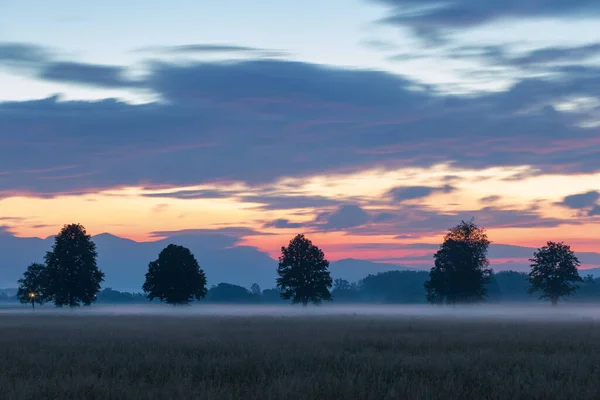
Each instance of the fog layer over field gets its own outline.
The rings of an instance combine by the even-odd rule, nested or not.
[[[476,305],[472,306],[393,305],[327,305],[306,307],[285,305],[204,305],[172,306],[166,305],[97,305],[72,309],[49,306],[37,307],[34,312],[29,306],[23,306],[0,308],[0,314],[29,314],[33,317],[37,315],[88,316],[94,315],[101,316],[132,316],[136,315],[185,317],[204,316],[245,317],[261,316],[286,317],[317,316],[348,316],[400,318],[404,317],[419,318],[454,318],[532,320],[562,320],[577,319],[600,320],[600,306],[592,304],[562,304],[557,307],[551,307],[546,304]]]

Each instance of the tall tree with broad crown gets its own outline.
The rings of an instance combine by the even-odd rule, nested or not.
[[[149,263],[148,271],[146,274],[146,279],[142,289],[150,300],[157,298],[169,304],[177,305],[182,304],[189,304],[194,298],[199,300],[205,297],[207,293],[205,273],[200,267],[193,254],[186,247],[170,244],[160,252],[158,259]]]
[[[531,285],[528,291],[531,294],[537,291],[543,292],[539,299],[549,299],[552,305],[556,306],[560,298],[575,294],[579,287],[575,282],[584,282],[580,276],[577,268],[580,264],[578,259],[568,245],[566,245],[562,242],[556,242],[548,241],[546,245],[536,251],[530,260],[531,264],[531,271],[529,274],[529,281]]]
[[[60,307],[65,306],[75,307],[81,304],[89,305],[95,301],[97,293],[101,290],[101,283],[104,279],[104,273],[100,271],[96,263],[97,253],[95,244],[82,225],[78,224],[65,225],[55,238],[55,242],[51,250],[45,256],[48,278],[47,298],[53,300],[56,306]]]
[[[431,303],[438,304],[477,303],[487,300],[486,284],[490,282],[492,270],[488,268],[489,264],[487,253],[490,242],[484,229],[477,226],[472,219],[467,222],[463,221],[449,230],[440,248],[434,256],[434,266],[430,271],[430,278],[425,284],[427,300]]]
[[[285,300],[291,299],[293,304],[297,304],[301,303],[305,307],[310,301],[314,304],[319,304],[324,300],[330,301],[332,298],[330,290],[332,286],[332,280],[328,269],[330,264],[325,258],[324,253],[308,239],[302,234],[300,234],[290,241],[288,247],[282,247],[277,270],[277,286],[281,291],[281,298]]]

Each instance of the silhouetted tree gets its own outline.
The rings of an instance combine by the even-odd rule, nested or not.
[[[27,268],[23,275],[23,278],[18,281],[18,286],[17,297],[22,304],[26,304],[31,303],[33,309],[36,303],[41,305],[45,303],[47,299],[48,286],[49,286],[47,269],[44,264],[36,263],[32,263]]]
[[[212,302],[225,303],[255,303],[260,299],[256,295],[244,287],[232,284],[224,283],[220,283],[216,286],[214,286],[208,291],[207,300]]]
[[[82,225],[78,224],[65,225],[56,238],[51,251],[46,254],[45,259],[48,277],[48,289],[46,294],[47,298],[53,300],[56,306],[61,307],[67,305],[71,307],[78,306],[82,303],[88,305],[95,301],[97,294],[100,290],[100,285],[104,278],[104,273],[99,270],[96,263],[97,254],[95,244]]]
[[[333,289],[331,293],[334,301],[339,302],[351,302],[359,300],[359,291],[357,283],[351,283],[346,280],[338,278],[334,281],[333,285]]]
[[[305,306],[310,302],[315,304],[319,304],[324,300],[331,300],[331,294],[329,289],[332,287],[332,280],[328,269],[329,263],[325,258],[324,253],[308,239],[302,234],[300,234],[290,241],[288,247],[282,247],[277,270],[277,286],[282,290],[281,295],[282,299],[287,300],[291,299],[293,304],[301,303]]]
[[[491,302],[499,302],[502,298],[502,293],[500,288],[499,283],[496,278],[494,273],[492,272],[490,276],[485,285],[486,295],[487,293],[486,301]]]
[[[253,283],[251,286],[251,293],[256,296],[261,296],[261,290],[260,286],[256,283]]]
[[[121,303],[119,304],[128,303],[147,303],[148,301],[147,297],[141,293],[136,293],[122,292],[115,290],[111,288],[106,288],[97,294],[97,303]]]
[[[555,242],[549,241],[546,245],[539,249],[530,260],[531,262],[531,271],[529,274],[529,279],[531,286],[528,293],[533,293],[537,291],[543,292],[539,299],[550,299],[553,306],[557,305],[560,298],[575,294],[579,286],[574,283],[584,281],[580,276],[577,268],[580,264],[578,259],[568,245],[566,245],[562,242]]]
[[[529,278],[527,273],[514,271],[503,271],[493,274],[493,279],[498,285],[502,301],[524,301],[531,300],[531,298],[528,294],[529,282]]]
[[[149,263],[148,271],[143,286],[143,290],[147,295],[150,300],[157,298],[170,304],[189,304],[194,298],[199,300],[205,297],[207,293],[206,284],[206,277],[204,272],[200,267],[193,254],[186,247],[170,244],[160,252],[158,259]]]
[[[389,271],[368,275],[359,282],[360,294],[361,298],[365,299],[372,302],[397,303],[424,303],[426,300],[424,285],[428,277],[427,271]]]
[[[577,291],[574,295],[576,301],[592,301],[597,302],[600,297],[600,279],[594,278],[594,276],[590,274],[583,277],[583,281]]]
[[[463,221],[455,227],[450,229],[439,249],[434,256],[434,266],[430,271],[430,278],[425,284],[427,300],[431,303],[444,303],[448,304],[481,302],[487,300],[487,291],[486,286],[490,281],[492,271],[488,267],[487,251],[490,243],[484,229],[477,226],[471,219],[467,222]]]

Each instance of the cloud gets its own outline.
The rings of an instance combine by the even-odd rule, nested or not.
[[[594,0],[578,0],[568,1],[546,0],[530,2],[515,0],[492,0],[484,2],[476,0],[452,0],[445,2],[440,2],[436,0],[369,0],[372,2],[384,5],[389,7],[389,15],[380,21],[384,24],[408,27],[421,36],[432,39],[440,38],[444,31],[471,28],[501,20],[549,17],[589,16],[600,16],[600,4]]]
[[[357,227],[366,224],[370,218],[368,213],[359,206],[355,205],[344,205],[331,212],[320,213],[315,220],[316,226],[322,229],[333,230],[342,230]]]
[[[183,236],[198,237],[209,235],[217,234],[229,237],[241,238],[245,236],[262,235],[264,234],[245,227],[222,227],[224,228],[204,229],[190,229],[170,231],[159,231],[151,232],[151,237],[166,237],[170,238]]]
[[[389,193],[396,201],[402,201],[416,199],[426,197],[430,195],[436,189],[431,187],[419,186],[412,187],[401,187],[392,189]]]
[[[5,222],[24,222],[28,219],[27,218],[21,217],[14,217],[4,216],[0,216],[0,221]]]
[[[507,62],[517,66],[526,67],[545,65],[552,63],[558,63],[565,62],[571,64],[589,59],[596,56],[600,55],[600,43],[596,43],[588,45],[569,47],[549,47],[534,50],[524,55],[508,58]]]
[[[440,188],[435,187],[421,186],[399,187],[390,190],[389,195],[396,201],[401,202],[403,201],[417,199],[426,197],[436,192],[450,193],[455,190],[452,186],[446,185]]]
[[[293,223],[291,222],[287,219],[278,219],[264,224],[262,228],[273,228],[284,229],[299,228],[303,226],[303,224],[299,223]]]
[[[561,204],[569,208],[574,209],[586,209],[590,208],[595,205],[600,198],[600,192],[596,191],[589,191],[589,192],[567,196],[563,200]]]
[[[321,208],[338,205],[341,203],[337,200],[319,196],[292,196],[270,195],[250,195],[240,197],[241,201],[249,203],[257,203],[262,204],[258,207],[262,210],[284,210],[310,208]]]
[[[98,87],[103,88],[131,88],[136,86],[137,82],[126,77],[128,68],[121,66],[94,64],[60,60],[47,48],[36,45],[24,43],[0,43],[0,64],[13,72],[25,74],[41,80],[47,81]]]
[[[255,57],[266,56],[283,56],[288,53],[276,50],[270,50],[246,46],[230,44],[212,44],[202,43],[200,44],[192,44],[172,46],[153,46],[136,49],[135,52],[146,52],[168,54],[213,54],[217,53],[234,54],[248,54]]]
[[[49,51],[43,47],[24,43],[14,43],[0,42],[0,64],[21,65],[36,65],[45,61],[50,57]]]
[[[168,209],[169,208],[169,204],[168,204],[162,203],[164,204],[159,204],[153,207],[152,210],[155,213],[160,213]]]
[[[110,99],[99,101],[61,101],[56,97],[33,101],[0,103],[0,192],[48,195],[67,192],[85,193],[116,186],[191,186],[214,182],[244,182],[251,185],[266,185],[284,177],[307,177],[314,174],[355,172],[370,168],[429,167],[447,162],[456,168],[479,168],[529,165],[535,173],[582,173],[600,170],[598,129],[579,126],[580,122],[594,117],[596,111],[558,112],[551,107],[553,103],[567,97],[591,97],[600,92],[600,75],[590,68],[565,70],[561,78],[529,78],[502,92],[466,97],[443,95],[400,76],[379,71],[325,67],[306,63],[275,60],[251,60],[225,63],[151,64],[146,78],[135,83],[136,87],[155,92],[164,102],[134,105]],[[100,86],[131,85],[120,68],[90,67],[76,64],[53,77],[68,82]],[[263,209],[312,208],[340,205],[329,198],[277,197],[260,194],[242,199],[264,204]],[[66,164],[62,160],[69,160],[69,173],[55,169]],[[25,173],[34,170],[47,172]]]
[[[380,212],[382,213],[377,213],[373,218],[373,222],[376,223],[382,223],[394,220],[396,218],[396,214],[389,212]]]
[[[226,192],[222,192],[217,190],[209,190],[203,189],[201,190],[182,190],[170,192],[146,193],[142,195],[143,197],[160,198],[187,199],[209,199],[228,198],[231,194]]]
[[[51,81],[92,86],[96,86],[104,88],[116,88],[131,87],[135,86],[135,82],[125,77],[127,69],[123,67],[106,65],[89,64],[74,62],[52,62],[44,65],[38,73],[37,77],[41,79]]]
[[[495,195],[491,195],[493,196],[488,196],[480,199],[480,202],[485,204],[494,203],[500,200],[501,198],[501,196]]]
[[[36,224],[29,226],[34,229],[39,229],[51,227],[55,226],[56,225],[42,224]]]
[[[600,216],[600,205],[595,205],[589,210],[588,215],[591,216]]]
[[[240,102],[252,100],[261,102],[268,101],[276,106],[281,102],[294,106],[313,108],[317,106],[316,102],[326,105],[339,107],[343,105],[358,106],[405,106],[411,109],[409,101],[427,97],[420,92],[406,90],[415,84],[401,77],[376,71],[364,70],[348,70],[299,62],[276,60],[247,60],[249,61],[214,63],[201,63],[190,66],[160,63],[153,64],[153,72],[147,82],[150,87],[171,101],[175,102],[204,99],[214,102],[233,101]]]
[[[513,46],[507,44],[501,45],[467,45],[449,46],[438,50],[438,54],[442,54],[450,59],[469,60],[475,60],[483,63],[481,69],[502,67],[502,69],[510,68],[514,73],[518,71],[527,74],[535,73],[560,74],[571,68],[580,66],[584,63],[592,61],[600,55],[600,43],[593,43],[576,46],[556,46],[542,47],[524,51],[522,50],[517,51]]]
[[[412,238],[424,235],[437,234],[457,225],[462,220],[467,220],[474,218],[477,224],[487,229],[496,228],[521,228],[544,227],[554,227],[562,225],[566,222],[560,219],[543,217],[534,207],[525,210],[509,209],[488,206],[478,210],[471,210],[456,212],[442,212],[420,205],[405,205],[398,206],[393,212],[386,211],[384,219],[373,218],[365,225],[354,227],[351,233],[365,235],[393,235],[397,236],[399,232],[410,232]],[[569,221],[575,225],[578,221]],[[372,213],[377,212],[372,209]]]

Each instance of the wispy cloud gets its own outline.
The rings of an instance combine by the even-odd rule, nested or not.
[[[380,21],[386,24],[412,28],[417,34],[434,39],[442,39],[445,31],[470,28],[502,20],[509,20],[546,17],[551,17],[600,16],[600,5],[594,0],[555,1],[551,0],[538,1],[533,3],[514,0],[492,0],[484,2],[473,0],[452,0],[445,2],[440,2],[436,0],[368,0],[389,7],[390,15]]]
[[[243,55],[255,57],[279,57],[288,55],[288,53],[280,50],[271,50],[247,46],[231,44],[199,43],[192,44],[169,46],[153,46],[136,49],[134,52],[143,53],[148,53],[172,55],[197,54],[228,54]]]
[[[435,193],[450,193],[456,189],[450,185],[446,185],[442,187],[414,186],[400,187],[394,188],[389,191],[389,195],[396,201],[399,202],[423,198]]]

